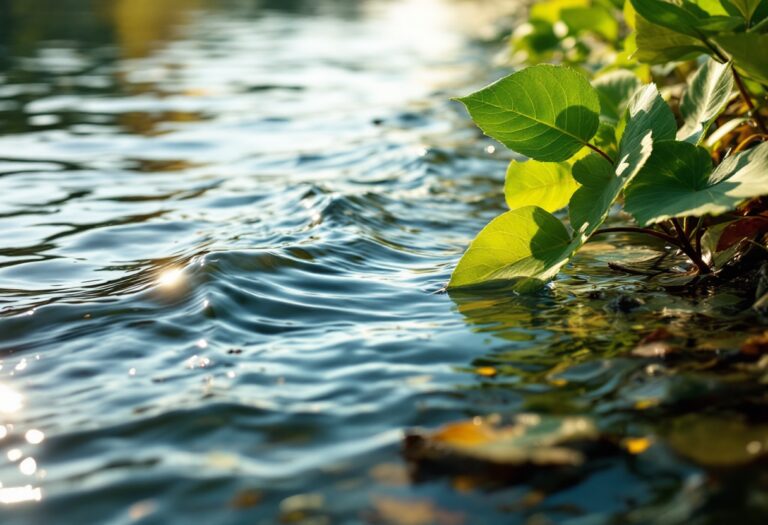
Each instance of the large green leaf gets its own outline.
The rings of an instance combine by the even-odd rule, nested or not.
[[[687,89],[681,100],[680,111],[684,121],[683,125],[677,133],[677,139],[695,144],[700,143],[710,125],[724,109],[730,98],[734,82],[729,63],[721,64],[709,58],[691,78]]]
[[[537,65],[512,74],[479,91],[459,100],[466,106],[472,118],[485,133],[515,151],[539,161],[561,162],[568,159],[588,143],[597,131],[600,107],[597,93],[582,75],[566,66]]]
[[[633,56],[642,63],[657,64],[662,64],[673,61],[686,60],[694,58],[699,55],[710,53],[709,49],[698,39],[652,23],[637,15],[636,20],[636,29],[637,33],[636,40],[637,50]]]
[[[542,283],[552,278],[565,263],[576,248],[562,222],[548,212],[536,206],[528,206],[506,212],[491,221],[474,239],[454,270],[448,287],[456,287],[481,284],[488,281],[505,280],[516,282],[522,289],[530,288],[533,282]]]
[[[725,159],[713,172],[711,159],[706,149],[685,142],[672,141],[654,145],[654,153],[626,193],[625,208],[640,224],[653,224],[673,217],[700,216],[707,214],[717,215],[732,209],[745,199],[768,194],[768,143]]]
[[[768,84],[768,34],[763,34],[749,32],[725,35],[721,35],[715,38],[715,42],[727,53],[731,56],[734,64],[748,76],[759,82]]]
[[[730,3],[737,8],[744,18],[748,23],[751,21],[753,15],[763,0],[730,0]]]
[[[674,3],[663,0],[631,0],[631,3],[638,15],[648,21],[658,26],[664,27],[673,31],[697,38],[700,34],[699,26],[701,17],[696,15],[690,10]]]
[[[618,37],[619,25],[617,21],[613,16],[609,10],[599,6],[590,6],[588,7],[574,7],[562,9],[560,17],[562,21],[569,29],[572,34],[577,34],[581,32],[593,32],[599,34],[609,41],[613,41]]]
[[[508,166],[505,183],[505,198],[510,209],[533,205],[538,206],[548,211],[553,212],[566,206],[578,185],[571,175],[571,166],[567,163],[546,163],[530,160],[525,162],[513,161]]]
[[[676,125],[673,114],[658,92],[656,86],[651,84],[641,89],[635,93],[623,118],[623,132],[619,145],[618,157],[613,165],[595,153],[591,154],[573,165],[573,177],[582,185],[574,194],[569,205],[571,225],[581,236],[583,241],[600,226],[607,216],[613,203],[625,187],[637,174],[651,156],[655,142],[674,139]]]
[[[632,96],[641,86],[641,81],[635,74],[627,70],[621,69],[620,70],[612,71],[597,78],[593,84],[598,93],[601,106],[601,118],[614,124],[618,122],[621,117],[624,113],[629,102]]]

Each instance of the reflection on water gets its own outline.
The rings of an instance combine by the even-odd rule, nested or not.
[[[517,2],[454,0],[230,0],[219,2],[200,0],[0,0],[0,497],[3,523],[441,523],[649,523],[648,516],[671,516],[665,523],[684,523],[712,511],[740,511],[746,522],[764,512],[764,477],[750,459],[761,455],[760,440],[744,429],[764,416],[759,366],[733,357],[742,331],[756,328],[737,314],[744,298],[735,293],[696,297],[656,295],[656,284],[606,271],[602,251],[584,252],[553,289],[534,297],[439,293],[465,244],[504,205],[498,189],[507,159],[488,141],[478,136],[449,98],[501,74],[488,68],[503,16],[516,13]],[[477,490],[462,477],[434,476],[413,484],[399,453],[402,430],[484,415],[521,413],[590,416],[605,433],[631,448],[629,456],[611,452],[585,472],[543,488],[523,484],[492,491]],[[719,453],[747,465],[735,479],[699,466],[700,453],[679,453],[702,441],[712,424],[688,425],[686,414],[707,409],[710,423],[728,410],[729,439]],[[691,361],[652,362],[628,354],[643,334],[660,325],[707,351]],[[726,403],[740,395],[747,413]],[[649,291],[641,304],[626,297]],[[700,333],[684,338],[693,321]]]

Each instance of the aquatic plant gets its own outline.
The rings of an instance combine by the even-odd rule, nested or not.
[[[509,210],[491,221],[474,239],[454,270],[448,287],[460,287],[502,280],[521,292],[536,287],[553,278],[585,242],[602,233],[626,232],[650,235],[683,252],[699,275],[716,273],[735,256],[753,246],[755,237],[768,231],[768,212],[759,197],[768,195],[768,134],[760,106],[768,90],[768,0],[632,0],[623,7],[628,28],[636,28],[614,54],[629,67],[617,68],[601,64],[590,83],[588,71],[592,66],[538,64],[518,71],[460,100],[483,132],[529,160],[513,160],[508,167],[504,191]],[[552,0],[538,10],[573,18],[573,9],[581,9],[578,19],[596,10],[615,18],[619,12],[611,2],[568,1]],[[688,78],[679,102],[670,106],[656,85],[674,93],[674,78],[689,67],[693,59],[699,66]],[[637,224],[600,229],[616,203]],[[621,38],[605,22],[600,34],[616,46]],[[567,207],[567,224],[553,213]],[[642,80],[650,74],[657,83]]]

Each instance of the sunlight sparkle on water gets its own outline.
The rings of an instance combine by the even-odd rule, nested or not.
[[[158,278],[157,282],[160,286],[169,288],[174,287],[179,285],[183,279],[183,270],[179,268],[172,268],[163,271]]]
[[[45,436],[43,432],[37,429],[29,429],[25,434],[25,438],[28,443],[33,444],[39,444],[44,440]]]
[[[0,413],[10,414],[19,411],[22,406],[22,396],[14,390],[4,385],[0,384]]]
[[[11,504],[32,501],[41,501],[42,497],[41,489],[38,487],[32,487],[30,484],[25,486],[17,487],[0,488],[0,503],[5,504]]]
[[[26,457],[19,465],[19,469],[23,475],[32,475],[36,472],[37,468],[36,460],[31,457]]]

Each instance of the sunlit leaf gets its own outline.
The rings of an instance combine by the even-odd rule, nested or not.
[[[707,150],[685,142],[672,141],[655,145],[653,154],[626,193],[625,208],[640,224],[651,224],[675,217],[692,216],[696,217],[708,214],[717,215],[730,210],[747,198],[768,194],[768,186],[766,176],[768,172],[768,143],[725,159],[716,169],[712,170],[712,162]]]
[[[538,206],[550,212],[566,207],[571,196],[578,186],[571,174],[571,166],[566,163],[546,163],[530,160],[526,162],[512,161],[507,170],[505,185],[505,198],[510,209],[533,205]]]
[[[570,236],[562,222],[548,212],[536,206],[528,206],[506,212],[493,220],[478,234],[460,260],[451,277],[449,287],[473,285],[496,280],[508,280],[518,282],[521,289],[528,289],[535,282],[543,282],[551,279],[566,262],[575,248],[572,244]]]
[[[513,150],[536,160],[556,162],[567,160],[588,143],[597,130],[600,105],[596,91],[582,75],[566,66],[537,65],[512,74],[481,90],[459,100],[466,106],[473,119],[485,133]]]
[[[532,5],[530,10],[529,17],[535,20],[544,20],[554,24],[561,20],[561,13],[563,9],[583,7],[587,7],[591,4],[589,0],[548,0],[541,2],[537,2]]]
[[[721,64],[709,58],[697,71],[690,80],[688,87],[681,100],[680,109],[684,122],[677,134],[677,139],[695,144],[700,143],[709,127],[724,109],[730,98],[734,82],[729,63]]]
[[[637,33],[636,40],[637,50],[633,56],[640,62],[652,64],[662,64],[673,61],[686,60],[694,58],[699,55],[711,53],[709,49],[698,39],[649,22],[641,16],[636,16],[636,29]]]
[[[618,156],[614,164],[608,163],[605,159],[594,153],[574,164],[573,177],[583,186],[574,193],[569,206],[571,226],[584,237],[588,237],[600,226],[607,216],[613,203],[625,187],[637,174],[651,155],[655,141],[669,140],[674,137],[676,127],[673,115],[654,85],[648,85],[635,93],[623,118],[623,133],[620,141]]]
[[[630,0],[638,16],[651,23],[671,30],[675,32],[698,38],[700,32],[698,28],[700,17],[695,15],[689,10],[677,4],[663,0]]]
[[[588,7],[574,7],[562,9],[561,14],[561,20],[569,29],[571,33],[576,34],[580,32],[592,32],[600,35],[610,41],[614,40],[618,37],[619,25],[617,21],[609,11],[604,8],[597,6],[590,6]]]
[[[616,70],[601,76],[596,79],[593,84],[598,93],[601,107],[601,117],[611,122],[617,123],[625,111],[632,96],[641,86],[641,81],[636,75],[629,71],[625,70]]]

